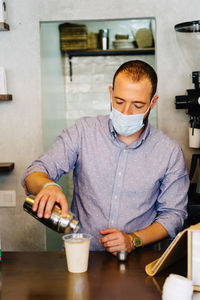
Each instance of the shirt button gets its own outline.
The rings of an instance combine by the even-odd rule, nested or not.
[[[112,220],[111,223],[114,224],[114,220]]]
[[[121,176],[121,172],[119,172],[118,175]]]
[[[126,150],[126,149],[124,149],[123,151],[125,154]]]
[[[117,195],[116,194],[114,198],[117,199]]]

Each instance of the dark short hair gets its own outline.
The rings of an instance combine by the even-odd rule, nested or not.
[[[143,61],[137,60],[132,60],[122,64],[117,70],[114,75],[113,80],[113,89],[114,87],[115,80],[118,74],[123,72],[126,74],[135,82],[139,81],[144,78],[148,78],[150,81],[152,85],[152,91],[151,98],[153,97],[156,92],[157,86],[157,75],[155,71],[150,65]]]

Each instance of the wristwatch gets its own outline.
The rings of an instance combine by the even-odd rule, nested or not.
[[[142,246],[142,241],[140,237],[139,237],[134,233],[130,233],[130,235],[131,235],[133,239],[133,243],[134,247],[138,247]]]

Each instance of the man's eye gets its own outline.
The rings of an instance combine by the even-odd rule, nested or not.
[[[120,102],[116,101],[116,103],[120,105],[121,104],[123,104],[123,102]]]
[[[140,109],[144,106],[140,104],[139,104],[135,104],[135,107],[138,109]]]

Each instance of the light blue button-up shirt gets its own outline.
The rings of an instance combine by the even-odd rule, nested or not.
[[[157,129],[148,124],[139,139],[128,147],[118,139],[109,116],[98,116],[79,119],[72,128],[64,129],[48,151],[42,155],[29,166],[23,177],[22,182],[29,173],[41,171],[47,174],[51,180],[58,181],[63,174],[73,171],[74,191],[71,210],[80,222],[80,232],[90,233],[93,237],[91,241],[91,250],[104,250],[103,246],[98,241],[100,237],[99,231],[108,228],[117,228],[124,232],[129,233],[143,229],[157,221],[166,229],[172,238],[182,229],[184,220],[187,216],[187,193],[189,186],[189,180],[182,151],[176,142]]]

